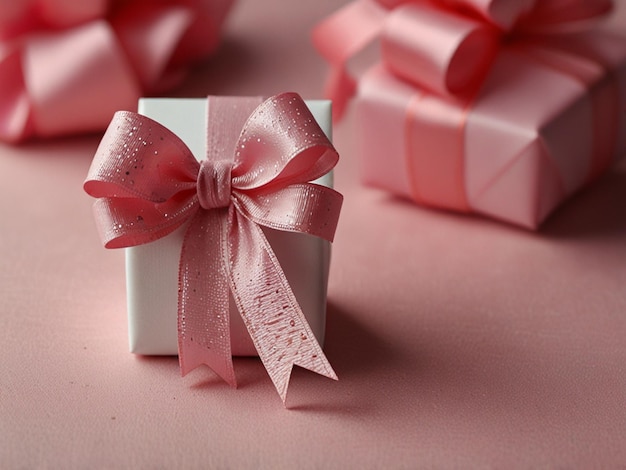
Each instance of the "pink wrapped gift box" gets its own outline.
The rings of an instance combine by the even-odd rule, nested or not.
[[[618,80],[611,81],[601,65],[582,56],[559,55],[559,59],[567,63],[555,68],[556,56],[550,63],[522,52],[511,50],[500,55],[478,97],[468,106],[466,102],[427,93],[397,78],[382,67],[374,67],[360,80],[358,95],[358,126],[363,181],[426,205],[440,208],[474,212],[535,229],[562,201],[594,179],[626,150],[626,123],[624,117],[626,106],[626,41],[600,36],[593,38],[605,53],[604,59],[612,65]],[[446,123],[429,119],[435,115]],[[619,83],[619,93],[611,93]]]
[[[489,17],[489,9],[478,19],[464,9],[449,11],[450,3],[479,9],[472,0],[458,0],[435,8],[415,2],[388,9],[371,1],[355,2],[317,30],[318,45],[323,53],[332,48],[332,41],[319,41],[321,31],[332,38],[342,21],[358,18],[360,39],[352,37],[326,56],[335,65],[332,95],[341,100],[350,92],[349,60],[363,45],[379,35],[383,60],[358,76],[356,108],[357,129],[363,181],[429,207],[481,214],[535,230],[563,200],[599,177],[626,149],[626,39],[601,30],[581,31],[588,26],[573,21],[606,11],[607,2],[592,2],[595,8],[563,11],[554,16],[547,3],[533,10],[529,6],[502,16],[499,22]],[[516,23],[515,14],[521,15],[533,11],[517,37],[502,30]],[[556,30],[550,21],[563,20]],[[578,32],[566,31],[574,24]],[[485,3],[492,6],[503,2],[491,1]]]

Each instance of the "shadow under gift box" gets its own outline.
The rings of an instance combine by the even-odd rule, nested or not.
[[[186,224],[170,235],[145,245],[126,248],[126,265],[130,352],[145,355],[178,355],[177,307],[179,258]],[[274,251],[307,320],[318,342],[323,345],[325,326],[327,285],[330,260],[330,243],[320,238],[304,234],[279,231],[265,227],[261,227]],[[151,118],[168,128],[182,139],[199,161],[206,156],[206,99],[181,99],[155,98],[139,100],[139,113]],[[257,356],[256,350],[231,295],[230,308],[231,349],[234,356]],[[331,140],[331,101],[320,100],[305,102],[327,137]],[[333,183],[331,172],[314,182],[331,188]]]
[[[381,65],[374,66],[360,79],[357,100],[357,124],[362,176],[365,183],[379,187],[427,206],[480,214],[534,229],[564,200],[599,176],[626,151],[626,39],[607,33],[596,32],[542,41],[541,45],[507,46],[499,55],[476,96],[464,99],[431,94],[399,79]]]

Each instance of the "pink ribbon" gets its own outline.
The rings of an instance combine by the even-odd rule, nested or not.
[[[348,71],[347,62],[375,39],[380,38],[382,59],[385,64],[395,75],[414,83],[431,92],[442,95],[472,95],[478,91],[500,47],[514,35],[534,33],[559,32],[570,29],[609,12],[613,6],[611,0],[470,0],[441,0],[437,2],[424,0],[355,0],[314,28],[313,41],[316,47],[332,66],[326,92],[334,101],[335,117],[340,117],[350,97],[356,88],[354,79]]]
[[[199,163],[180,139],[166,128],[146,117],[130,112],[116,113],[97,151],[84,186],[86,193],[98,198],[93,209],[101,236],[106,248],[127,247],[151,242],[188,223],[180,255],[178,312],[179,358],[183,376],[201,364],[206,364],[231,385],[236,386],[230,344],[229,315],[229,289],[261,359],[284,404],[292,366],[297,365],[333,379],[337,377],[312,333],[283,272],[260,226],[314,235],[332,242],[343,198],[335,190],[308,182],[325,174],[336,165],[338,155],[298,95],[286,92],[269,99],[208,97],[207,159]]]
[[[196,0],[151,2],[88,0],[81,2],[39,0],[30,2],[11,2],[8,15],[0,25],[0,141],[19,142],[34,136],[48,137],[66,134],[98,131],[105,128],[116,110],[133,108],[140,96],[160,92],[173,86],[183,78],[191,62],[211,53],[217,46],[221,25],[233,0]]]

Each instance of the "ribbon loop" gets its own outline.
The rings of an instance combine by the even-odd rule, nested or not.
[[[385,23],[381,39],[381,52],[389,69],[402,78],[421,85],[426,89],[439,94],[459,94],[469,90],[475,89],[486,73],[495,55],[499,38],[496,28],[487,23],[468,17],[453,14],[427,6],[410,4],[396,8],[389,15]]]
[[[224,160],[213,161],[209,160],[203,160],[200,165],[197,182],[197,192],[200,205],[202,208],[207,210],[227,207],[230,203],[231,187],[231,173],[232,163]]]

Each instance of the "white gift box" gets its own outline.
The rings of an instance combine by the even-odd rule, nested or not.
[[[169,235],[150,243],[126,249],[127,294],[130,348],[131,352],[144,355],[176,355],[178,351],[177,312],[179,258],[186,224]],[[279,231],[263,227],[262,228],[278,259],[305,316],[319,343],[323,344],[325,325],[327,284],[330,260],[330,243],[322,239],[304,234]],[[206,153],[206,99],[149,98],[139,100],[139,113],[151,118],[168,128],[182,139],[198,160],[204,160]],[[232,355],[237,356],[256,356],[256,351],[231,296],[230,305]],[[331,101],[322,100],[305,102],[326,135],[331,140]],[[332,171],[315,182],[332,188]]]

